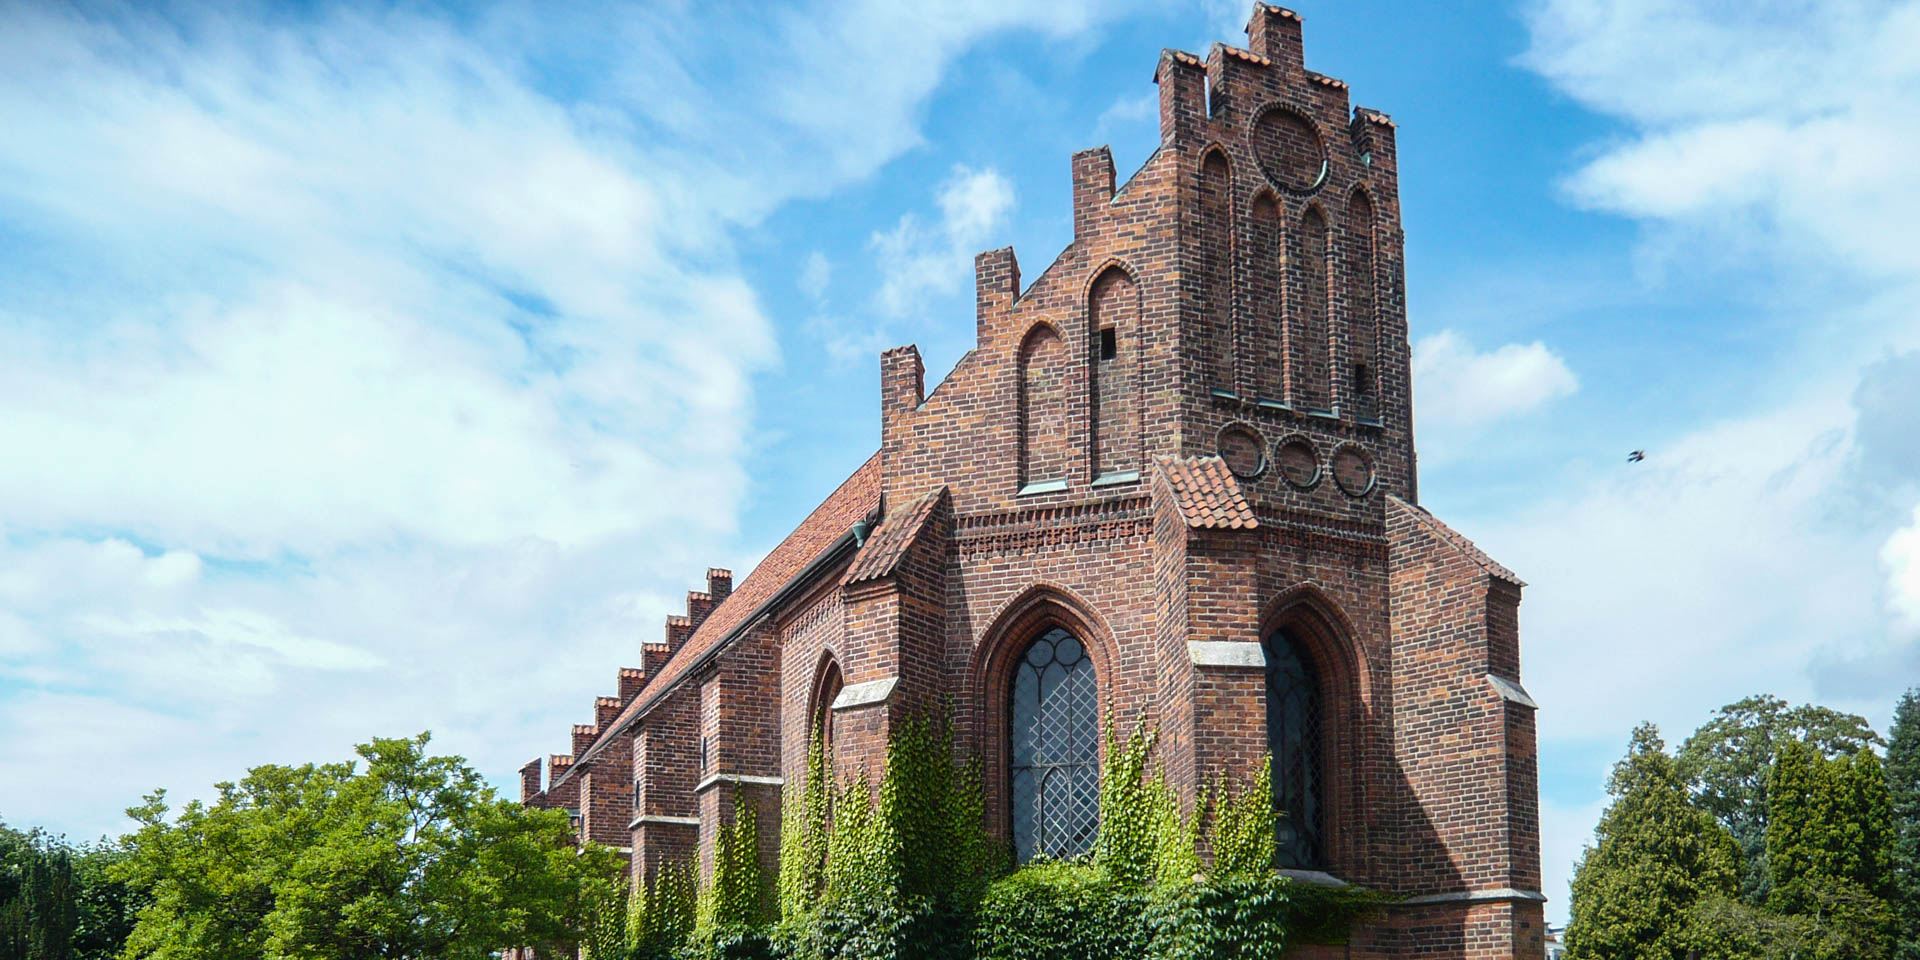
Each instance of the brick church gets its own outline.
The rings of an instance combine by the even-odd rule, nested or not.
[[[1271,752],[1283,866],[1305,882],[1358,884],[1403,897],[1333,955],[1356,957],[1536,958],[1544,954],[1533,703],[1520,684],[1517,614],[1522,582],[1418,505],[1395,128],[1385,113],[1350,106],[1347,84],[1305,68],[1298,15],[1256,5],[1244,49],[1217,43],[1205,58],[1168,49],[1156,64],[1161,142],[1124,185],[1105,147],[1072,156],[1073,242],[1029,283],[1010,248],[977,256],[977,345],[930,391],[914,346],[882,353],[880,447],[744,579],[717,569],[596,704],[592,724],[572,727],[570,752],[521,770],[525,803],[574,810],[581,837],[628,851],[635,872],[709,852],[735,801],[754,804],[767,868],[777,863],[781,790],[802,781],[809,739],[822,736],[839,771],[879,770],[889,732],[907,717],[952,708],[961,751],[985,760],[988,828],[1021,859],[1087,853],[1096,830],[1101,720],[1157,725],[1159,759],[1187,794],[1222,771],[1241,776]]]

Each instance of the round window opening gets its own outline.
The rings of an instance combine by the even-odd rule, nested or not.
[[[1264,439],[1254,428],[1241,424],[1231,424],[1221,430],[1216,439],[1216,452],[1234,475],[1243,479],[1252,479],[1264,475],[1268,466]]]
[[[1356,446],[1348,445],[1336,451],[1333,460],[1333,472],[1335,481],[1343,493],[1353,498],[1362,498],[1371,493],[1376,481],[1372,463],[1363,450]]]
[[[1289,107],[1276,105],[1268,108],[1254,121],[1251,132],[1253,150],[1267,178],[1278,187],[1297,195],[1312,193],[1324,184],[1328,175],[1328,164],[1325,146],[1315,126],[1305,117]]]
[[[1278,449],[1278,459],[1280,472],[1289,485],[1299,489],[1311,489],[1321,481],[1321,467],[1317,452],[1309,440],[1301,437],[1294,437],[1283,442]]]

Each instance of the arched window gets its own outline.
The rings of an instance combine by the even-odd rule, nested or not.
[[[1036,857],[1069,858],[1089,852],[1098,827],[1098,762],[1099,728],[1097,685],[1093,665],[1083,644],[1067,630],[1053,628],[1032,642],[1014,668],[1010,709],[1010,771],[1013,837],[1017,859],[1023,863]]]
[[[1232,280],[1231,276],[1233,215],[1230,167],[1223,153],[1218,148],[1208,151],[1202,165],[1200,185],[1200,276],[1203,280],[1205,321],[1199,331],[1200,351],[1206,362],[1207,386],[1212,389],[1236,391],[1233,366]]]
[[[832,757],[834,717],[833,704],[845,686],[841,672],[836,662],[829,660],[822,671],[815,700],[816,708],[812,733],[820,741],[824,755]]]
[[[1137,339],[1140,302],[1136,284],[1124,270],[1115,265],[1102,272],[1091,285],[1089,309],[1090,341],[1093,345],[1094,473],[1096,478],[1138,468],[1139,440],[1136,375],[1138,363]]]
[[[1347,400],[1355,417],[1370,419],[1378,417],[1377,384],[1378,378],[1375,252],[1373,207],[1366,193],[1356,187],[1349,199],[1344,237],[1348,248],[1342,261],[1346,274],[1343,286],[1347,313],[1349,354]]]
[[[1327,287],[1328,225],[1318,209],[1309,208],[1302,217],[1297,230],[1289,236],[1289,279],[1293,287],[1289,300],[1289,323],[1287,349],[1290,392],[1289,400],[1297,410],[1325,412],[1331,411],[1329,371],[1330,348],[1327,309]]]
[[[1283,627],[1265,642],[1268,742],[1272,758],[1272,780],[1275,805],[1283,812],[1276,825],[1279,867],[1311,870],[1323,866],[1322,748],[1318,678],[1293,635]]]
[[[1286,345],[1283,312],[1286,300],[1285,267],[1285,239],[1280,209],[1272,193],[1263,191],[1254,200],[1244,230],[1250,266],[1246,275],[1242,313],[1246,325],[1239,334],[1237,354],[1241,370],[1248,374],[1257,398],[1280,402],[1286,395]]]
[[[1018,424],[1021,462],[1020,483],[1026,485],[1066,479],[1070,474],[1068,355],[1064,342],[1052,327],[1043,324],[1035,327],[1023,342],[1019,356],[1020,384]]]

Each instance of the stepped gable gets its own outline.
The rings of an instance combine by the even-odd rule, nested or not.
[[[1438,538],[1452,546],[1477,565],[1490,576],[1518,587],[1526,587],[1525,583],[1513,571],[1494,560],[1469,539],[1445,524],[1424,508],[1389,494],[1387,500],[1395,511],[1428,529]]]
[[[947,493],[944,486],[923,496],[907,509],[887,518],[856,557],[843,583],[849,585],[880,579],[891,575],[934,513],[939,501]]]
[[[1235,477],[1218,456],[1191,458],[1156,457],[1155,462],[1173,494],[1189,527],[1202,528],[1251,529],[1258,527],[1258,522]]]
[[[719,603],[673,656],[624,709],[582,759],[590,759],[644,711],[652,701],[674,686],[702,656],[714,650],[738,627],[851,528],[854,523],[874,515],[881,506],[881,458],[877,451],[827,498],[740,583],[725,600]]]

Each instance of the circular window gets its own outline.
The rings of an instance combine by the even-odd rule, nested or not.
[[[1292,486],[1301,489],[1310,489],[1317,485],[1321,478],[1321,469],[1318,454],[1310,440],[1296,436],[1283,441],[1279,446],[1276,457],[1282,477]]]
[[[1264,438],[1253,427],[1235,422],[1223,428],[1216,437],[1216,452],[1234,475],[1244,479],[1254,479],[1265,473],[1267,464]]]
[[[1351,497],[1360,498],[1371,493],[1376,480],[1371,460],[1359,446],[1347,443],[1335,452],[1332,465],[1335,482],[1344,493]]]
[[[1272,183],[1294,194],[1310,194],[1324,184],[1329,172],[1324,144],[1311,120],[1291,108],[1275,105],[1262,112],[1252,124],[1251,137],[1253,150],[1264,172]]]

